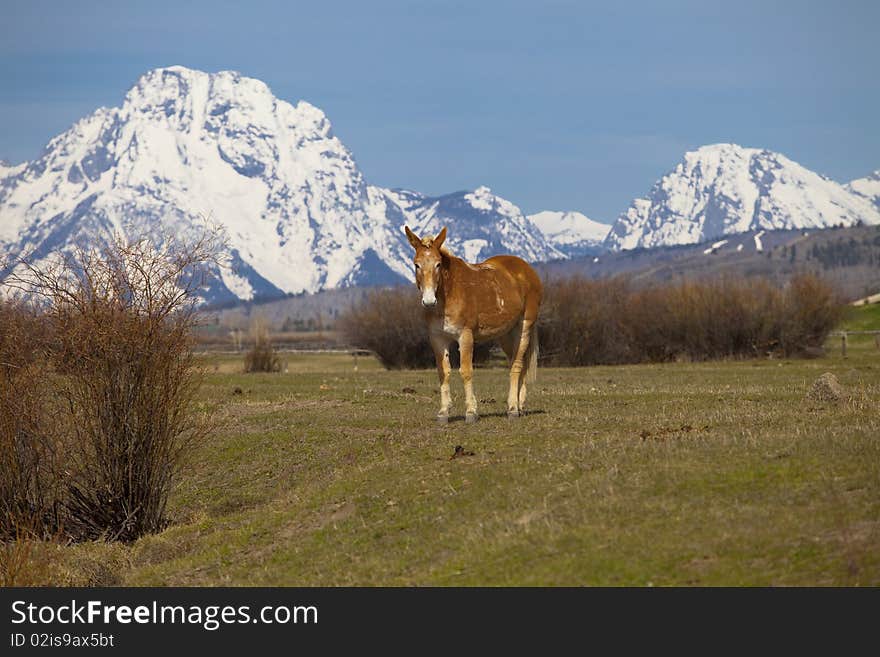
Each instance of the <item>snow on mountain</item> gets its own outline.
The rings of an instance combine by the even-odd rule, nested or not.
[[[777,153],[730,144],[717,144],[702,147],[686,154],[676,168],[656,182],[647,198],[637,198],[614,223],[605,242],[606,247],[615,250],[695,243],[715,239],[725,235],[755,230],[822,228],[839,225],[852,225],[860,221],[870,224],[880,223],[880,211],[867,200],[839,184],[809,170]]]
[[[128,93],[120,107],[99,109],[50,141],[38,159],[15,166],[0,163],[0,255],[15,256],[25,253],[38,260],[57,250],[102,243],[112,234],[149,234],[158,244],[169,233],[184,238],[198,234],[207,219],[224,227],[230,241],[232,269],[219,270],[204,296],[207,301],[218,302],[360,284],[390,283],[410,278],[411,256],[402,227],[407,221],[417,232],[449,224],[451,247],[476,258],[507,251],[536,261],[560,256],[514,205],[482,189],[431,199],[413,192],[391,191],[367,185],[350,152],[332,132],[329,120],[319,109],[302,100],[294,105],[276,98],[263,82],[228,71],[211,74],[176,66],[148,71]]]
[[[443,226],[449,226],[448,248],[470,262],[477,262],[503,252],[513,253],[531,261],[543,261],[564,257],[562,253],[552,246],[516,205],[492,193],[488,187],[482,186],[473,191],[462,191],[438,197],[428,197],[413,191],[370,188],[371,197],[394,223],[404,222],[419,235],[439,233]],[[407,244],[407,273],[411,267],[410,248]]]
[[[877,170],[866,177],[854,180],[847,184],[846,188],[850,191],[871,201],[878,210],[880,210],[880,170]]]
[[[537,227],[548,241],[569,257],[575,257],[594,254],[604,250],[602,245],[608,234],[610,226],[593,220],[578,212],[565,212],[543,211],[527,217]]]

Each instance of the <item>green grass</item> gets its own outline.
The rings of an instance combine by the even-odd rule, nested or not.
[[[876,303],[857,307],[847,307],[847,314],[841,329],[854,331],[859,330],[880,330],[880,303]]]
[[[477,369],[475,385],[483,417],[475,427],[459,418],[442,428],[433,423],[438,398],[434,371],[387,372],[368,359],[334,355],[287,355],[287,373],[244,375],[238,358],[214,357],[200,397],[200,411],[217,424],[212,437],[189,459],[170,502],[172,527],[129,546],[101,547],[90,563],[88,546],[72,547],[65,583],[154,585],[879,585],[880,569],[880,351],[870,343],[852,343],[846,361],[833,349],[824,359],[804,361],[747,361],[541,370],[530,395],[531,414],[514,422],[503,416],[507,374],[501,369]],[[812,381],[825,370],[836,374],[849,395],[841,404],[814,403],[804,397]],[[94,580],[94,559],[115,564]],[[459,379],[453,383],[457,413],[463,412]],[[450,459],[457,444],[475,455]]]

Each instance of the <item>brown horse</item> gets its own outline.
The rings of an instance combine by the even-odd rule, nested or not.
[[[510,381],[507,405],[508,417],[517,417],[522,413],[526,397],[526,379],[534,380],[537,368],[538,347],[536,323],[543,292],[539,276],[523,259],[508,255],[495,256],[479,264],[471,264],[450,254],[443,246],[447,231],[445,226],[436,237],[420,238],[405,226],[407,238],[415,250],[414,262],[416,283],[421,293],[421,300],[440,379],[441,406],[437,418],[442,423],[447,422],[451,403],[449,387],[450,372],[449,347],[454,340],[458,342],[461,360],[460,369],[465,391],[466,420],[469,424],[477,420],[477,404],[472,385],[472,360],[474,343],[498,340],[509,359]]]

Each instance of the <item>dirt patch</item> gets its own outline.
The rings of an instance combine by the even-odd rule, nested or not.
[[[344,502],[331,511],[326,518],[326,522],[322,523],[322,526],[328,524],[336,523],[345,520],[354,516],[356,512],[356,505],[352,502]]]

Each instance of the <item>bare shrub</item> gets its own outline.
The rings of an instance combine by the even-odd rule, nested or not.
[[[670,361],[678,359],[699,360],[722,358],[762,357],[771,354],[786,356],[800,355],[821,346],[841,316],[842,306],[832,288],[814,275],[796,276],[782,291],[762,279],[693,281],[636,288],[625,278],[594,280],[576,277],[547,282],[540,323],[543,353],[547,362],[560,365],[580,365]]]
[[[337,326],[350,345],[372,351],[386,369],[428,368],[436,366],[423,315],[423,311],[417,295],[413,289],[401,287],[371,290],[365,301],[342,314],[337,321]],[[483,363],[489,359],[492,344],[475,345],[474,363]],[[453,367],[457,367],[458,357],[457,347],[453,346],[450,356]]]
[[[841,320],[845,311],[845,307],[833,289],[814,275],[801,275],[793,278],[786,287],[784,299],[784,317],[780,331],[780,347],[785,355],[798,355],[804,353],[809,347],[820,347],[825,341],[829,333]]]
[[[542,359],[552,363],[576,366],[603,363],[630,362],[633,358],[626,316],[620,311],[625,308],[631,292],[628,280],[622,277],[595,281],[578,276],[545,282],[544,300],[539,317],[539,330]]]
[[[0,539],[13,541],[47,537],[59,531],[61,519],[58,467],[59,455],[63,450],[53,411],[53,399],[47,386],[38,384],[48,377],[45,349],[48,342],[46,327],[35,311],[24,304],[1,301],[0,306]]]
[[[546,281],[544,300],[539,318],[542,362],[570,366],[687,360],[800,355],[821,346],[841,316],[842,306],[831,287],[813,275],[795,276],[783,290],[762,279],[692,281],[636,287],[627,277],[593,280],[578,276]],[[372,291],[365,302],[341,316],[337,325],[352,345],[373,351],[387,368],[432,367],[434,361],[418,300],[409,289],[396,288]],[[486,346],[475,357],[485,360],[489,354]]]
[[[762,356],[776,347],[777,327],[780,311],[780,292],[763,280],[757,280],[731,281],[683,282],[676,285],[654,286],[634,292],[625,306],[635,353],[640,357],[636,360],[659,362],[684,357],[691,360],[731,357]]]
[[[43,415],[29,434],[19,429],[16,434],[29,445],[23,451],[40,451],[45,443],[64,446],[52,462],[42,457],[43,468],[35,477],[53,480],[54,507],[65,536],[75,540],[100,538],[128,541],[165,527],[165,508],[172,481],[186,448],[207,430],[192,413],[191,404],[200,379],[191,350],[202,267],[215,260],[219,243],[213,234],[189,246],[154,247],[147,239],[127,243],[118,238],[103,249],[84,250],[57,258],[49,265],[37,267],[24,262],[24,272],[8,278],[5,285],[27,294],[39,304],[39,318],[48,333],[43,352],[46,371],[33,374],[50,397],[51,421],[61,436],[56,440],[45,430],[47,419]],[[12,380],[12,396],[26,401],[28,383]],[[34,505],[19,494],[16,504]]]
[[[343,313],[337,321],[338,328],[352,345],[374,352],[384,367],[389,369],[426,368],[434,365],[434,359],[418,298],[411,290],[402,288],[372,290],[364,302]]]
[[[252,321],[251,336],[254,344],[244,357],[244,369],[246,373],[257,372],[279,372],[281,368],[281,363],[272,344],[268,324],[263,318],[257,317]]]

